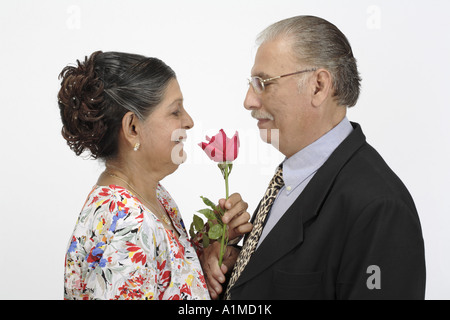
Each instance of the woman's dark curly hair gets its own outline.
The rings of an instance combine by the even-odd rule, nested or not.
[[[58,103],[63,124],[62,135],[77,156],[88,150],[92,158],[108,159],[116,157],[118,150],[118,135],[121,125],[123,116],[131,110],[140,120],[144,120],[161,101],[170,80],[176,78],[174,71],[162,61],[156,58],[148,58],[140,55],[116,52],[104,52],[98,51],[93,53],[82,62],[77,60],[77,66],[66,66],[59,75],[61,82],[61,87],[58,94]]]

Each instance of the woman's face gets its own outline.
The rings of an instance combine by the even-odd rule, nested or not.
[[[162,101],[145,120],[142,124],[139,152],[145,162],[143,165],[150,166],[150,169],[161,171],[169,174],[176,170],[181,163],[185,161],[186,155],[183,149],[183,143],[180,139],[186,139],[186,131],[192,128],[194,124],[192,119],[183,106],[183,97],[178,82],[174,77],[169,83]]]

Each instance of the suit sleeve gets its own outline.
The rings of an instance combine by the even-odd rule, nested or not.
[[[424,299],[425,291],[425,268],[424,245],[420,223],[416,210],[397,199],[384,198],[375,200],[365,207],[351,228],[342,257],[337,282],[337,299]]]

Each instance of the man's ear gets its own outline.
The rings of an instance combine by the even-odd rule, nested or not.
[[[140,122],[137,116],[132,112],[128,112],[123,116],[122,121],[122,132],[123,136],[128,143],[132,146],[134,147],[136,143],[139,143]]]
[[[331,96],[333,90],[332,77],[329,71],[325,69],[318,69],[312,78],[313,82],[313,86],[312,103],[314,107],[320,107],[329,96]]]

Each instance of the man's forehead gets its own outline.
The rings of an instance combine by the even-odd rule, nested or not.
[[[273,75],[282,71],[289,70],[296,65],[295,61],[294,61],[290,45],[289,45],[285,39],[278,39],[262,43],[257,52],[255,56],[255,60],[251,72],[252,76],[258,76],[262,78],[269,78],[275,76]]]

